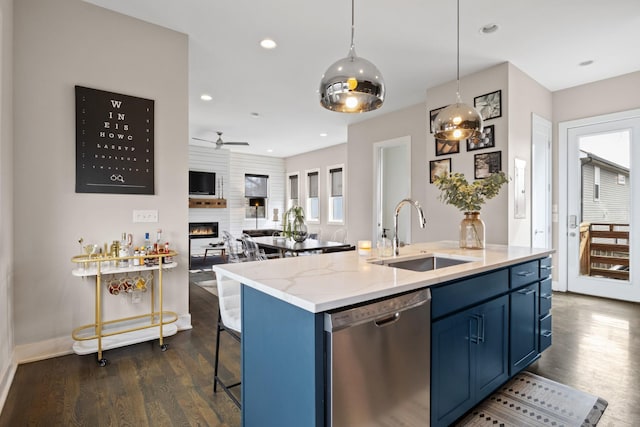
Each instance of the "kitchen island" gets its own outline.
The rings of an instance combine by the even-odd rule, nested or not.
[[[325,325],[325,313],[428,288],[432,294],[430,321],[423,326],[430,329],[431,372],[415,372],[430,381],[431,397],[424,404],[430,411],[431,425],[448,425],[520,370],[538,358],[542,349],[550,344],[550,317],[546,303],[541,303],[543,295],[550,297],[550,250],[490,245],[484,250],[461,250],[455,242],[432,242],[402,247],[398,256],[385,258],[361,257],[355,251],[236,264],[215,265],[214,272],[242,282],[242,376],[243,426],[328,426],[327,393],[328,388]],[[417,271],[392,267],[387,264],[427,257],[431,255],[465,262],[428,271]]]

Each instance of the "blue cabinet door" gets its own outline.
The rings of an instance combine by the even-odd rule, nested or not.
[[[431,400],[431,426],[445,426],[451,424],[479,401],[508,379],[508,296],[503,296],[434,322],[432,326],[432,377]]]
[[[477,402],[486,397],[509,378],[508,363],[508,337],[509,325],[508,321],[509,309],[509,300],[506,295],[488,302],[478,307],[475,311],[480,320],[479,331],[479,343],[476,347],[475,401]]]
[[[539,295],[539,284],[536,282],[515,291],[510,294],[511,313],[510,326],[510,375],[514,375],[521,370],[530,364],[539,357],[539,317],[538,313]]]
[[[471,329],[478,330],[470,309],[459,314],[446,317],[432,324],[431,418],[431,426],[448,425],[458,417],[472,401],[473,397],[471,386],[472,357],[471,344]]]

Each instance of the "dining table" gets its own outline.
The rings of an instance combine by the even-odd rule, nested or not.
[[[348,243],[320,240],[308,238],[301,242],[296,242],[284,237],[278,236],[261,236],[252,238],[261,249],[268,249],[277,251],[280,257],[284,257],[287,252],[297,255],[303,252],[328,252],[342,250],[349,250],[354,248]]]

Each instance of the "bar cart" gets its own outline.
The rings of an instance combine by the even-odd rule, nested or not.
[[[177,263],[171,260],[178,254],[173,251],[163,253],[144,255],[144,259],[138,255],[122,257],[83,255],[75,256],[70,260],[78,266],[71,271],[73,276],[85,278],[95,276],[95,322],[75,328],[72,332],[72,337],[75,341],[73,347],[74,353],[83,355],[97,352],[97,361],[100,367],[106,366],[107,362],[102,353],[106,350],[151,340],[158,339],[162,352],[168,348],[163,338],[177,333],[177,313],[170,311],[163,311],[163,271],[177,267]],[[104,321],[102,312],[103,276],[120,277],[120,286],[115,287],[108,283],[107,292],[111,294],[141,292],[150,291],[150,311],[143,314]],[[156,312],[155,276],[157,272],[157,301],[158,309]],[[130,265],[134,260],[140,265]],[[148,274],[147,280],[141,275]]]

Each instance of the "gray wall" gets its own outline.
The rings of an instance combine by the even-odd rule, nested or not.
[[[187,151],[188,131],[188,41],[185,35],[102,9],[79,0],[22,0],[15,2],[14,155],[14,314],[16,358],[20,362],[71,352],[71,329],[94,321],[94,288],[92,281],[72,277],[70,258],[81,251],[77,240],[82,237],[85,242],[102,244],[119,238],[122,232],[133,233],[135,242],[142,242],[144,232],[162,228],[164,237],[180,254],[177,258],[180,267],[165,275],[165,309],[178,312],[182,328],[190,327],[188,299],[187,244],[186,224],[188,220]],[[74,85],[81,85],[155,100],[155,195],[75,194],[75,110]],[[103,306],[106,316],[144,313],[149,308],[145,302],[135,305],[122,296],[106,296]],[[160,222],[151,224],[132,223],[133,209],[158,209]]]
[[[13,199],[14,195],[13,186],[13,58],[12,42],[13,36],[13,0],[0,0],[0,93],[2,94],[0,108],[0,344],[0,390],[0,409],[2,408],[16,368],[13,358],[14,345],[13,296],[14,289],[13,268],[14,255],[13,242]]]

